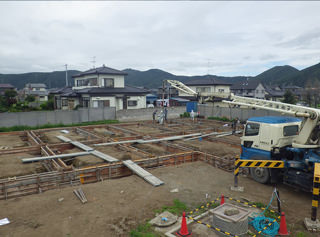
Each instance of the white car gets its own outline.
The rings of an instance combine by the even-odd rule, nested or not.
[[[154,105],[152,104],[147,104],[147,108],[154,108]]]

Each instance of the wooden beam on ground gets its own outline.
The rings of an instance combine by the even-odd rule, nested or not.
[[[127,161],[123,161],[123,164],[136,174],[142,178],[146,181],[154,186],[159,186],[165,183],[159,179],[141,167],[132,161],[130,160],[125,160]]]

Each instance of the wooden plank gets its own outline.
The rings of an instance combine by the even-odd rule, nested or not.
[[[61,135],[60,135],[56,136],[56,137],[64,142],[70,142],[72,141],[68,138]]]
[[[123,161],[123,164],[128,167],[128,168],[139,176],[143,178],[146,181],[154,186],[158,186],[163,184],[165,183],[156,177],[152,175],[152,174],[145,170],[141,167],[132,161],[130,160],[125,160],[127,161]]]
[[[88,152],[88,151],[92,151],[95,150],[91,147],[84,145],[84,144],[77,141],[71,141],[70,143],[79,148]]]
[[[108,162],[115,162],[119,160],[111,156],[96,150],[93,151],[89,153],[100,158]]]

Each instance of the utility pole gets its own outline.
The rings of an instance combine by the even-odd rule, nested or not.
[[[93,60],[91,61],[93,64],[93,69],[95,69],[95,65],[96,59],[95,61],[96,57],[94,56],[93,55]]]
[[[165,91],[165,80],[163,80],[162,85],[162,107],[164,107],[164,99],[165,95],[164,97]]]
[[[65,78],[66,82],[66,87],[68,87],[68,75],[67,68],[67,64],[65,64],[66,72],[66,80]]]

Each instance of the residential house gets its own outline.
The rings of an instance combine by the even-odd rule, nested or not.
[[[215,78],[205,78],[201,79],[196,79],[189,81],[185,83],[184,84],[196,92],[202,95],[208,95],[212,94],[219,95],[219,92],[221,95],[225,95],[230,93],[230,89],[231,83],[222,81]],[[179,92],[179,97],[180,97],[194,101],[197,100],[196,96],[193,96],[184,92],[180,91]],[[221,101],[224,98],[220,98]],[[218,95],[216,99],[219,97]]]
[[[146,90],[131,86],[125,85],[124,78],[127,74],[125,72],[107,67],[104,64],[102,67],[91,69],[73,76],[74,80],[74,85],[72,88],[68,87],[62,89],[54,93],[55,101],[55,108],[64,110],[71,109],[78,107],[88,108],[113,107],[117,110],[146,108],[146,96],[149,92]]]
[[[292,85],[288,85],[286,86],[282,86],[281,88],[284,92],[289,91],[293,93],[296,97],[298,101],[304,100],[303,99],[303,98],[305,91],[302,87]]]
[[[15,87],[13,85],[9,84],[0,84],[0,94],[2,97],[5,93],[5,91],[10,90],[15,90]]]
[[[22,89],[22,94],[25,99],[28,95],[30,95],[34,96],[36,101],[43,102],[48,101],[48,90],[46,89],[46,85],[42,83],[29,83],[24,86],[26,87]]]
[[[265,99],[267,93],[264,85],[258,81],[254,80],[246,80],[248,81],[235,83],[231,86],[231,92],[235,95],[239,96],[256,98],[261,99]]]
[[[281,102],[284,98],[284,94],[285,92],[278,86],[267,86],[265,85],[266,94],[265,97],[268,101],[269,100]]]

